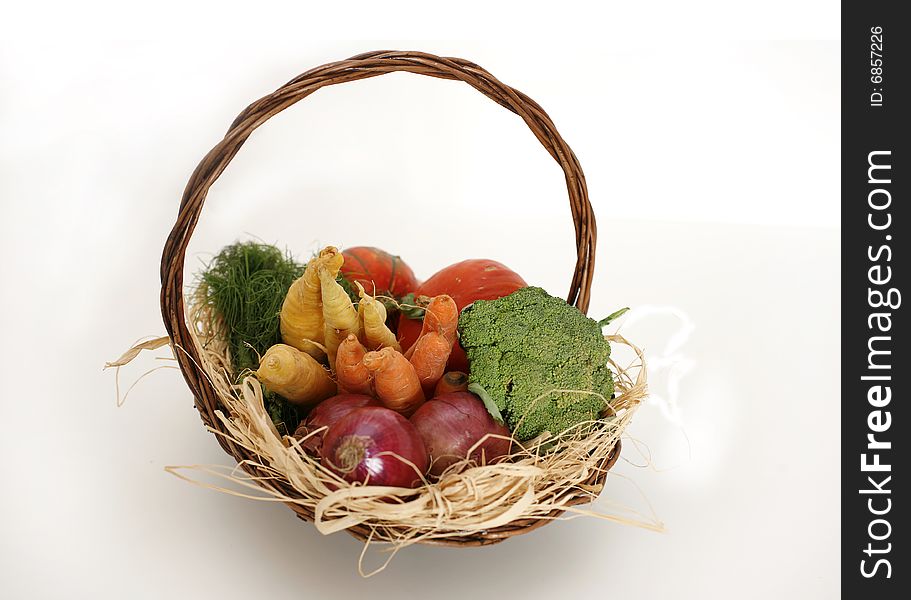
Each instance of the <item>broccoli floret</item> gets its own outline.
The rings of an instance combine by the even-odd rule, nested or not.
[[[464,309],[459,318],[459,339],[468,356],[470,389],[482,389],[500,412],[508,427],[518,440],[528,440],[546,431],[555,435],[585,421],[595,420],[613,394],[614,382],[607,365],[611,349],[597,322],[563,300],[549,295],[541,288],[527,287],[499,299],[488,301],[479,300]],[[557,389],[576,392],[553,392]]]

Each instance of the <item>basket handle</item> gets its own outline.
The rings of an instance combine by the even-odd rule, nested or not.
[[[183,194],[176,222],[164,247],[161,266],[161,307],[165,326],[174,345],[184,350],[177,353],[184,374],[199,403],[207,403],[211,412],[217,404],[214,391],[193,365],[199,359],[191,341],[184,318],[183,276],[186,249],[199,217],[208,191],[253,131],[273,116],[323,87],[401,71],[464,82],[522,118],[537,138],[564,171],[575,230],[577,257],[567,301],[587,313],[595,258],[596,224],[583,172],[577,158],[558,132],[550,118],[537,103],[521,92],[502,83],[478,65],[462,59],[440,57],[420,52],[374,51],[312,69],[300,75],[270,94],[252,103],[235,119],[224,138],[203,158],[191,176]]]

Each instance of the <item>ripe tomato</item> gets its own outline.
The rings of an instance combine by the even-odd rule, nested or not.
[[[375,295],[390,295],[397,298],[414,291],[418,287],[419,283],[410,267],[398,256],[392,255],[380,249],[372,247],[352,247],[342,251],[345,261],[341,269],[343,276],[351,282],[360,282],[366,292]]]
[[[415,296],[426,296],[431,297],[441,294],[448,294],[454,299],[459,311],[476,300],[490,300],[500,298],[528,285],[518,274],[496,261],[485,259],[470,259],[449,266],[441,270],[428,279],[415,290]],[[422,322],[401,314],[398,326],[398,338],[404,350],[415,342],[421,331]],[[457,341],[449,360],[447,370],[468,371],[467,357]]]

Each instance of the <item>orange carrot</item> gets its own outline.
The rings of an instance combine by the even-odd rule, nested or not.
[[[437,384],[434,390],[433,397],[452,392],[467,391],[468,377],[466,373],[459,371],[451,371],[444,374]]]
[[[457,306],[453,299],[448,295],[443,294],[435,297],[429,303],[425,314],[424,323],[422,328],[422,332],[436,331],[443,335],[451,344],[455,342],[459,311]]]
[[[363,363],[366,350],[354,334],[350,334],[339,345],[335,367],[340,391],[357,394],[373,395],[369,374]]]
[[[366,369],[373,377],[375,394],[384,406],[408,417],[424,402],[425,398],[420,381],[412,364],[400,353],[391,348],[387,347],[378,351],[368,352],[364,357],[362,362]]]
[[[421,333],[418,340],[429,332],[436,332],[444,336],[451,345],[455,342],[459,311],[454,301],[450,296],[443,294],[431,299],[425,311]],[[417,341],[405,354],[406,358],[411,358],[417,346]]]
[[[410,360],[420,381],[426,395],[431,395],[437,383],[443,375],[453,344],[442,334],[434,330],[421,336],[415,344]]]

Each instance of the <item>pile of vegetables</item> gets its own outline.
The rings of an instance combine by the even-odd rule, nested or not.
[[[532,286],[502,264],[488,260],[467,260],[445,268],[422,283],[402,259],[375,248],[359,247],[341,251],[329,245],[302,266],[280,250],[264,244],[240,243],[225,248],[201,276],[209,301],[222,320],[237,377],[254,375],[263,387],[266,408],[279,430],[293,434],[304,451],[347,482],[413,488],[448,471],[508,459],[516,443],[558,435],[579,425],[594,426],[608,414],[614,383],[608,364],[611,349],[601,332],[602,326],[562,300]]]

